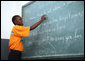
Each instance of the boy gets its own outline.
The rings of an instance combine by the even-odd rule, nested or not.
[[[12,21],[15,26],[13,28],[11,32],[11,34],[9,42],[9,53],[8,60],[20,60],[21,58],[21,52],[25,51],[24,50],[24,47],[22,42],[21,41],[22,37],[29,37],[30,30],[33,30],[34,29],[39,25],[46,19],[44,14],[43,16],[42,16],[40,21],[39,21],[33,25],[32,26],[24,27],[23,25],[22,18],[18,15],[16,15],[12,17]]]

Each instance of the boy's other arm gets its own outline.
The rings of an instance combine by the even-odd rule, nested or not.
[[[39,25],[46,19],[44,14],[41,18],[41,20],[31,26],[30,25],[30,30],[33,30],[34,29]]]

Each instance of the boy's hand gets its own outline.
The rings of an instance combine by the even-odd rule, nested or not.
[[[41,18],[41,21],[45,20],[46,18],[44,14]]]

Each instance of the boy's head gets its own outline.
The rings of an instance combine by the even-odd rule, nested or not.
[[[23,22],[21,17],[19,15],[15,15],[12,17],[12,21],[14,25],[18,25],[23,26]]]

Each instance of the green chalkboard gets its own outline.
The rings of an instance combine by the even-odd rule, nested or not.
[[[83,56],[84,54],[84,1],[34,1],[36,2],[32,2],[28,3],[22,7],[22,19],[23,17],[24,26],[30,26],[39,21],[40,20],[42,15],[45,14],[46,16],[46,20],[35,29],[30,32],[30,36],[26,38],[22,38],[24,39],[23,44],[24,42],[24,52],[22,54],[22,58],[25,59],[37,59],[42,58],[40,59],[59,58],[65,58],[72,57]]]

